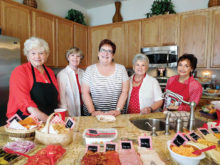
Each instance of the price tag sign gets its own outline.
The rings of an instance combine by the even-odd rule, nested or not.
[[[101,146],[97,145],[91,144],[93,145],[87,145],[86,153],[88,151],[96,152],[99,152],[100,147]]]
[[[188,141],[181,133],[177,133],[173,139],[172,138],[171,144],[178,146],[178,147],[184,144]]]
[[[65,127],[68,128],[72,129],[74,127],[75,123],[75,121],[70,117],[69,116],[65,124]]]
[[[220,133],[219,129],[216,127],[212,127],[211,130],[213,133]]]
[[[201,137],[193,131],[188,134],[188,136],[194,141],[196,141]]]
[[[133,149],[133,145],[132,141],[120,141],[120,149],[122,150],[126,150]]]
[[[198,128],[198,130],[201,134],[205,136],[206,135],[211,133],[205,128]]]
[[[106,144],[105,142],[104,150],[105,152],[110,151],[116,151],[117,149],[117,144],[116,143],[108,142]]]
[[[150,149],[152,149],[152,140],[151,136],[140,136],[138,139],[139,148],[140,147],[144,147]]]
[[[14,115],[6,121],[9,125],[13,120],[16,120],[18,122],[22,120],[16,113],[15,115]]]
[[[185,138],[189,141],[192,141],[190,139],[186,134],[182,133]]]

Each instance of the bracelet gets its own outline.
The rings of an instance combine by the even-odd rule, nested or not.
[[[121,111],[121,110],[118,106],[116,109],[117,111]]]

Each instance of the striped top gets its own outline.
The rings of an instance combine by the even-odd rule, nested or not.
[[[104,76],[100,74],[96,65],[95,63],[87,68],[83,77],[83,83],[84,83],[89,86],[90,90],[91,97],[93,101],[93,103],[95,110],[107,111],[116,109],[117,103],[122,91],[122,83],[128,80],[129,79],[126,70],[124,66],[119,64],[115,64],[115,73],[109,76]],[[90,115],[85,105],[83,107],[84,115]]]

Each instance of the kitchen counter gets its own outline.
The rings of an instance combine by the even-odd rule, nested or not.
[[[121,115],[116,118],[116,122],[110,123],[106,123],[100,122],[94,117],[76,117],[76,124],[73,130],[74,131],[73,136],[73,142],[66,147],[67,151],[63,158],[58,164],[61,165],[75,164],[76,165],[80,164],[80,161],[85,152],[85,146],[84,140],[82,136],[83,131],[87,128],[116,128],[118,131],[118,136],[115,142],[119,142],[122,138],[123,139],[127,138],[133,141],[135,148],[137,147],[138,141],[138,136],[145,135],[150,136],[150,132],[138,129],[129,121],[130,119],[159,118],[165,118],[164,114],[160,112],[156,113],[152,113],[146,115],[134,114]],[[171,158],[168,151],[166,142],[171,139],[174,135],[174,131],[171,129],[171,135],[167,136],[164,135],[164,131],[157,132],[158,136],[152,138],[153,143],[153,147],[159,154],[162,160],[167,164],[176,164]],[[4,145],[8,141],[9,141],[3,127],[0,127],[0,146]],[[17,165],[23,165],[26,161],[26,157],[13,164]],[[35,150],[30,154],[32,155],[45,146],[38,144]],[[209,161],[207,158],[201,161],[200,165],[210,164],[210,159]],[[196,114],[199,118],[207,121],[207,119],[198,116],[198,111]],[[103,148],[102,146],[101,150],[102,152]]]

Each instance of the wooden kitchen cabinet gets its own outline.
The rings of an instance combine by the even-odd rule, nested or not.
[[[169,15],[157,16],[142,20],[142,47],[160,46],[171,45],[176,45],[178,40],[178,26],[179,28],[178,19],[178,15],[176,14],[171,14]]]
[[[140,53],[141,45],[141,22],[140,20],[138,21],[133,21],[126,23],[125,24],[125,38],[126,36],[125,43],[125,57],[127,62],[125,66],[128,68],[133,68],[132,61],[134,57],[137,53]]]
[[[184,54],[185,53],[193,54],[197,57],[198,61],[197,67],[207,67],[207,59],[208,53],[207,55],[208,41],[208,36],[209,28],[208,30],[209,22],[209,14],[208,10],[200,10],[202,11],[190,12],[180,14],[180,43],[179,48],[180,56]]]
[[[49,46],[50,52],[46,65],[49,66],[56,66],[56,61],[55,38],[55,22],[56,24],[55,18],[54,16],[43,12],[33,11],[32,12],[32,35],[43,39],[48,42]]]
[[[89,64],[94,64],[98,62],[98,53],[99,49],[98,51],[99,44],[103,39],[107,39],[108,37],[109,26],[100,26],[96,27],[93,27],[89,28],[89,43],[88,56]]]
[[[157,16],[153,17],[152,17],[142,21],[142,47],[160,46],[158,45],[160,45],[159,36],[159,21],[160,21],[159,17],[155,17]]]
[[[88,44],[88,27],[86,26],[75,23],[74,24],[74,46],[80,48],[82,51],[84,55],[84,57],[79,66],[81,68],[86,68],[88,65],[88,54],[87,50]]]
[[[124,24],[120,23],[115,23],[117,24],[112,24],[103,26],[91,27],[89,31],[89,41],[90,39],[89,48],[89,63],[92,64],[98,62],[98,51],[99,43],[104,39],[109,39],[116,44],[116,52],[114,58],[115,62],[124,65],[126,65],[126,60],[125,53],[124,48],[125,50],[125,28]]]
[[[211,54],[211,67],[216,68],[220,68],[220,35],[219,31],[220,27],[220,9],[214,9],[212,12],[212,18],[211,31],[210,29],[211,33],[211,39],[210,46],[211,52],[210,50]]]
[[[73,33],[74,31],[74,27],[73,23],[67,20],[62,19],[58,18],[56,18],[56,46],[55,44],[56,50],[56,66],[63,67],[65,67],[68,63],[65,55],[67,50],[73,47],[74,45],[74,37]]]
[[[16,37],[20,39],[21,49],[21,62],[24,63],[28,60],[27,59],[26,56],[23,55],[23,51],[24,45],[25,40],[29,38],[31,34],[31,10],[27,7],[23,7],[23,5],[20,5],[16,3],[12,2],[5,1],[1,1],[2,8],[1,9],[1,17],[0,15],[2,22],[1,26],[2,28],[2,34],[5,35]]]
[[[110,26],[109,33],[109,39],[113,41],[111,42],[114,42],[116,46],[116,51],[114,57],[114,61],[117,63],[124,65],[126,65],[126,61],[125,48],[125,28],[124,24],[114,24]]]

